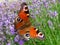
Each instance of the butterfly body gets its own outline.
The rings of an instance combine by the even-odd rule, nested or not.
[[[30,17],[29,10],[26,3],[22,3],[21,6],[21,8],[19,12],[17,18],[16,16],[15,21],[14,25],[15,23],[15,28],[17,32],[21,37],[22,35],[22,38],[29,40],[29,38],[44,38],[44,34],[42,33],[37,29],[33,26],[32,25],[30,21]]]

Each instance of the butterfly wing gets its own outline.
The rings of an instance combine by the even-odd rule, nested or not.
[[[21,36],[25,39],[29,40],[29,38],[37,38],[38,36],[39,38],[43,38],[44,36],[43,33],[39,32],[39,30],[36,29],[34,26],[31,25],[30,18],[29,18],[29,11],[27,5],[25,3],[23,4],[24,6],[21,7],[21,10],[19,12],[18,16],[15,18],[15,28],[16,28],[17,32]],[[25,4],[25,5],[24,4]]]

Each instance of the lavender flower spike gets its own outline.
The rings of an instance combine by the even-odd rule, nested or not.
[[[21,40],[17,43],[19,43],[19,45],[24,45],[24,40]]]
[[[20,38],[19,39],[19,35],[16,35],[16,37],[14,39],[15,42],[19,42]]]

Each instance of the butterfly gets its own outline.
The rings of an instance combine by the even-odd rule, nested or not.
[[[30,15],[28,7],[26,3],[24,1],[21,5],[21,7],[17,17],[15,19],[15,24],[14,22],[15,28],[16,30],[19,35],[24,39],[29,40],[31,38],[38,38],[43,39],[44,38],[44,34],[32,25],[30,21]]]

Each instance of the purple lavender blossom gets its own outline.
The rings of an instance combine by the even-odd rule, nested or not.
[[[3,21],[7,20],[7,17],[4,15],[2,15],[2,19]]]
[[[0,22],[0,26],[2,26],[3,22]]]
[[[39,11],[36,11],[35,14],[39,14]]]
[[[52,0],[51,2],[55,4],[56,2],[56,0]]]
[[[56,12],[55,10],[53,15],[56,16],[58,15],[57,10]]]
[[[19,35],[16,35],[16,37],[14,39],[15,42],[19,42],[20,38],[19,40]]]
[[[42,6],[40,5],[44,3],[39,0],[37,2],[38,7]]]
[[[16,7],[12,4],[10,4],[10,9],[14,9]]]
[[[57,11],[54,11],[54,12],[50,10],[49,9],[49,13],[48,11],[50,17],[56,17],[58,15]]]
[[[43,2],[45,8],[48,8],[49,6],[48,2]]]
[[[15,33],[16,33],[14,28],[15,27],[10,25],[10,31],[13,36]]]
[[[10,21],[6,20],[5,23],[7,27],[10,23]]]
[[[51,26],[53,25],[51,20],[48,20],[48,25]]]
[[[35,3],[39,0],[32,0],[32,3]]]
[[[0,2],[0,6],[4,5],[2,4],[4,3]]]
[[[21,39],[18,43],[20,44],[18,45],[24,45],[24,41],[22,40]]]
[[[21,0],[21,2],[26,2],[26,0]]]
[[[8,42],[6,45],[10,45],[12,44]]]
[[[21,37],[19,35],[15,35],[17,36],[14,38],[14,41],[18,43],[19,45],[23,45],[24,44],[24,40],[20,39]]]
[[[48,20],[48,25],[50,29],[54,29],[54,28],[53,24],[51,20]]]
[[[42,0],[42,2],[46,2],[48,0]]]
[[[33,10],[34,9],[32,5],[27,7],[30,8],[28,9]]]
[[[31,16],[34,20],[36,17],[35,15],[31,15]]]
[[[5,41],[6,39],[6,38],[3,31],[0,30],[0,41]]]
[[[4,14],[2,10],[2,8],[0,8],[0,15],[2,16]]]

